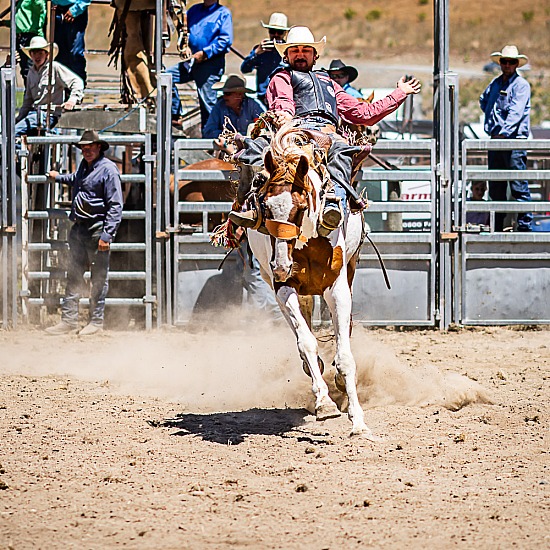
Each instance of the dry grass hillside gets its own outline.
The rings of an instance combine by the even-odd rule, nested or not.
[[[282,11],[288,15],[290,24],[302,24],[310,26],[316,36],[326,35],[328,39],[328,55],[376,59],[401,58],[418,63],[431,63],[433,48],[433,0],[344,0],[340,2],[332,0],[280,0],[276,2],[264,0],[221,0],[233,13],[235,33],[235,49],[247,53],[254,42],[264,37],[265,32],[259,21],[267,21],[271,12]],[[487,61],[488,54],[508,43],[515,43],[530,56],[533,68],[550,67],[550,0],[504,0],[490,5],[478,0],[450,0],[450,45],[452,60],[456,63],[467,64]],[[106,31],[112,14],[111,8],[96,5],[91,8],[93,12],[87,35],[89,47],[104,48]],[[197,2],[188,0],[189,6]]]
[[[327,35],[330,52],[377,59],[399,56],[420,61],[431,62],[433,47],[433,0],[345,0],[338,2],[331,0],[280,0],[275,3],[264,0],[252,2],[233,0],[223,1],[233,10],[236,33],[236,46],[247,46],[263,33],[257,21],[268,18],[272,11],[283,11],[288,15],[291,24],[305,24],[313,29],[316,36]],[[489,53],[500,48],[506,43],[516,43],[531,56],[534,66],[549,66],[550,1],[546,0],[505,0],[489,5],[478,0],[450,0],[451,53],[456,62],[485,61]]]
[[[288,15],[290,24],[303,24],[311,27],[316,37],[327,36],[328,44],[320,65],[325,65],[331,58],[338,57],[359,67],[360,75],[357,85],[367,87],[392,86],[399,76],[411,68],[426,83],[431,80],[433,57],[433,0],[281,0],[275,2],[264,0],[221,0],[232,10],[235,33],[234,48],[247,55],[252,45],[267,36],[259,21],[267,21],[272,11],[282,11]],[[533,104],[532,121],[536,124],[550,117],[550,55],[550,0],[504,0],[490,5],[478,0],[450,0],[450,68],[463,70],[460,82],[462,115],[471,122],[479,117],[477,97],[490,78],[481,71],[482,66],[489,62],[489,54],[507,43],[514,43],[529,56],[532,69],[528,76],[533,88]],[[86,37],[88,49],[106,49],[109,41],[107,34],[113,11],[111,7],[94,4],[90,9],[90,21]],[[105,58],[95,58],[90,65],[91,72],[115,74],[112,68],[107,70]],[[232,53],[228,58],[228,73],[239,69],[240,60]],[[431,101],[427,87],[424,100],[429,115]],[[0,43],[7,44],[6,29],[0,29]],[[167,60],[168,66],[176,62],[177,58]],[[7,4],[7,0],[1,0],[2,9]],[[188,0],[188,8],[197,1]]]

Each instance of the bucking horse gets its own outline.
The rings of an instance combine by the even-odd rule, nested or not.
[[[262,276],[274,289],[277,301],[297,340],[297,345],[306,373],[311,376],[315,403],[316,418],[320,421],[340,416],[341,412],[329,395],[328,387],[323,377],[323,363],[319,357],[317,341],[311,329],[311,296],[322,295],[330,308],[334,327],[336,350],[334,365],[336,369],[335,382],[338,389],[348,395],[348,415],[352,425],[351,435],[363,435],[370,439],[376,439],[365,423],[363,411],[358,399],[356,385],[356,364],[352,354],[350,341],[352,301],[352,284],[361,246],[365,235],[362,212],[348,213],[343,224],[326,237],[319,236],[316,229],[321,206],[322,171],[318,167],[322,161],[311,143],[311,135],[289,123],[281,127],[264,153],[264,169],[266,180],[258,194],[262,220],[255,229],[247,229],[250,248],[260,264]]]

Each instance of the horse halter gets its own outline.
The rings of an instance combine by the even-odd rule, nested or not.
[[[266,228],[271,236],[277,239],[289,241],[298,238],[300,234],[300,229],[297,225],[290,222],[279,221],[268,219],[264,221]]]

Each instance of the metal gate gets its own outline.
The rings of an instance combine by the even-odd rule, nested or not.
[[[455,291],[456,311],[460,313],[459,322],[468,325],[476,325],[550,323],[550,232],[494,232],[495,212],[517,213],[528,211],[535,213],[550,213],[550,201],[536,200],[529,202],[466,201],[468,182],[483,180],[501,181],[503,186],[510,179],[528,180],[535,199],[543,198],[532,183],[550,181],[550,170],[528,170],[522,171],[500,170],[488,170],[485,166],[473,165],[469,160],[473,152],[486,152],[490,150],[507,150],[518,149],[518,140],[464,140],[462,144],[462,187],[456,190],[456,196],[461,196],[460,209],[460,240],[457,255],[460,259],[460,270]],[[467,212],[488,212],[490,216],[490,230],[471,232],[466,223]],[[546,155],[550,149],[550,140],[521,140],[521,149],[529,151],[544,151]]]
[[[59,183],[48,183],[44,168],[55,164],[67,172],[74,152],[70,146],[78,141],[78,136],[63,136],[51,135],[43,137],[28,137],[22,146],[21,157],[22,248],[21,301],[23,320],[28,321],[33,312],[44,312],[44,306],[51,311],[55,311],[59,305],[66,277],[67,237],[69,226],[70,198]],[[123,173],[121,178],[126,197],[131,191],[130,186],[138,185],[144,200],[143,209],[123,209],[122,221],[139,220],[140,231],[130,231],[123,237],[120,229],[114,242],[111,246],[111,268],[117,264],[123,268],[110,271],[109,280],[113,282],[138,283],[134,285],[128,284],[123,297],[108,297],[105,302],[108,308],[114,306],[137,307],[144,310],[145,329],[152,329],[153,305],[156,299],[153,295],[152,266],[152,164],[156,158],[152,154],[150,135],[103,136],[110,145],[139,146],[140,153],[137,159],[141,167],[141,173]],[[40,148],[39,174],[33,172],[35,164],[32,160],[36,149]],[[89,305],[88,298],[81,298],[80,305]],[[91,276],[87,271],[85,278]]]
[[[215,223],[212,219],[229,212],[231,208],[232,202],[187,202],[179,201],[178,193],[174,193],[173,201],[174,223],[174,253],[173,257],[174,291],[173,318],[174,324],[179,325],[189,322],[195,312],[201,309],[201,304],[216,300],[214,288],[226,288],[228,297],[236,288],[235,281],[237,267],[235,261],[235,253],[231,254],[224,263],[223,270],[218,269],[226,254],[226,250],[212,247],[210,243],[210,231]],[[200,139],[185,139],[174,142],[174,177],[176,181],[187,180],[209,182],[229,181],[236,178],[236,171],[206,170],[183,170],[185,151],[193,151],[212,150],[216,148],[212,140]],[[195,225],[185,224],[181,220],[190,215],[197,221]]]
[[[380,140],[374,150],[377,156],[390,158],[401,166],[388,170],[374,167],[362,169],[360,188],[366,186],[370,198],[377,197],[370,203],[366,218],[379,215],[382,221],[371,235],[381,252],[392,283],[392,290],[386,289],[376,254],[367,242],[363,247],[354,285],[354,320],[365,324],[434,325],[438,317],[435,297],[436,287],[436,256],[435,191],[436,180],[434,171],[435,145],[433,140],[403,141],[388,141]],[[226,250],[213,248],[209,241],[213,215],[230,212],[231,202],[181,202],[174,196],[174,286],[174,324],[183,324],[189,321],[208,293],[221,285],[227,285],[226,301],[233,292],[244,292],[235,281],[238,276],[233,253],[227,258],[222,271],[217,270],[225,255]],[[175,175],[178,180],[213,181],[226,181],[237,176],[233,172],[181,170],[181,161],[185,150],[215,149],[212,140],[179,140],[174,143]],[[405,182],[422,183],[430,189],[422,201],[389,200],[388,187],[398,188]],[[424,216],[429,223],[418,232],[403,231],[402,214]],[[181,223],[181,216],[193,213],[200,217],[197,227],[187,227]]]
[[[438,317],[436,302],[436,233],[437,225],[434,221],[436,216],[435,198],[436,194],[435,161],[435,142],[431,140],[403,141],[390,141],[380,140],[373,149],[373,155],[392,158],[393,164],[400,164],[391,170],[364,167],[359,188],[367,186],[370,200],[376,196],[376,200],[370,201],[365,217],[368,224],[372,214],[378,214],[384,223],[371,237],[379,249],[388,272],[392,288],[387,290],[377,257],[368,241],[363,244],[353,288],[353,320],[368,325],[434,325]],[[404,200],[402,191],[406,183],[427,186],[430,194],[425,193],[417,200]],[[404,223],[403,215],[414,215],[419,220],[417,227]],[[383,189],[394,188],[396,196],[393,201],[390,193],[383,193]]]
[[[1,275],[0,284],[1,288],[0,296],[2,327],[7,328],[17,326],[17,287],[18,283],[17,242],[18,215],[17,210],[17,183],[15,165],[15,144],[13,123],[15,108],[15,68],[2,68],[0,72],[1,84],[1,94],[0,98],[1,112],[1,124],[0,161],[1,165],[0,180],[0,271]]]

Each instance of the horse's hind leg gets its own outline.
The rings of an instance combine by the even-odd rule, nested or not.
[[[350,333],[351,313],[352,302],[351,293],[344,270],[343,270],[333,286],[324,293],[325,299],[331,311],[334,326],[336,345],[335,365],[337,370],[337,377],[342,377],[349,403],[348,408],[348,415],[352,425],[351,435],[363,434],[370,439],[375,439],[370,430],[364,422],[364,414],[358,399],[356,384],[356,364],[351,351]]]
[[[318,361],[318,351],[317,340],[309,328],[305,319],[300,310],[300,305],[297,292],[293,288],[286,286],[282,286],[276,294],[277,300],[286,319],[295,334],[300,355],[302,359],[307,366],[312,379],[312,390],[315,396],[315,402],[316,416],[317,420],[324,420],[335,417],[340,416],[340,412],[335,404],[329,396],[328,388],[322,376]]]

